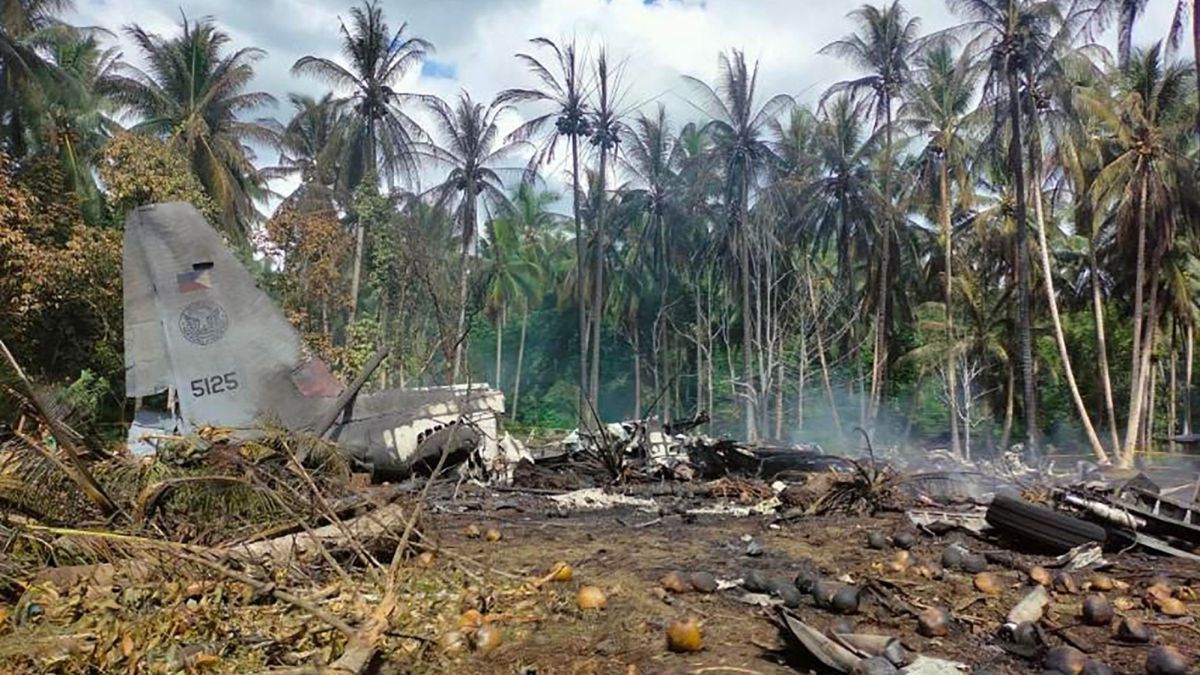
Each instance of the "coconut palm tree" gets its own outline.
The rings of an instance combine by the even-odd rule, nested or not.
[[[859,31],[823,47],[821,53],[833,54],[848,60],[868,74],[856,79],[837,83],[830,89],[830,93],[845,91],[858,95],[865,92],[870,98],[877,128],[882,128],[884,135],[884,150],[881,193],[889,200],[883,207],[881,222],[883,226],[877,255],[880,267],[874,325],[875,337],[872,361],[871,392],[867,410],[867,422],[872,421],[881,396],[886,373],[888,342],[888,287],[892,282],[889,272],[892,245],[893,213],[891,181],[894,152],[892,123],[895,103],[910,78],[910,62],[918,45],[919,20],[910,16],[897,0],[880,7],[865,5],[849,15]]]
[[[423,97],[434,119],[439,142],[417,144],[414,148],[415,155],[450,168],[446,177],[428,191],[437,204],[444,206],[455,204],[460,228],[460,268],[458,288],[458,317],[456,325],[454,356],[451,371],[452,382],[457,382],[461,372],[466,330],[466,312],[470,256],[479,226],[478,209],[480,202],[496,207],[506,204],[505,182],[501,176],[503,168],[498,165],[520,144],[501,139],[497,120],[509,107],[498,101],[488,105],[476,102],[464,90],[453,108],[436,97]]]
[[[123,63],[114,75],[105,79],[103,88],[114,100],[138,118],[131,131],[162,137],[188,157],[193,171],[220,210],[222,224],[231,235],[243,239],[261,216],[256,205],[269,195],[265,175],[256,168],[250,142],[272,146],[278,142],[278,125],[272,119],[246,120],[243,116],[274,104],[274,97],[264,92],[246,91],[255,75],[255,63],[265,57],[265,52],[256,48],[244,48],[228,53],[230,39],[209,17],[193,22],[183,17],[178,35],[166,37],[151,33],[137,25],[127,26],[124,32],[135,43],[147,65],[145,70]]]
[[[350,26],[340,22],[341,52],[348,62],[346,66],[331,59],[310,55],[302,57],[292,65],[292,74],[312,77],[333,85],[337,96],[336,101],[346,110],[344,141],[339,146],[338,160],[342,190],[349,193],[370,176],[382,177],[394,186],[397,178],[413,178],[418,168],[413,146],[429,140],[420,125],[404,111],[404,104],[418,102],[420,97],[396,90],[400,81],[433,50],[433,45],[423,38],[405,36],[406,23],[392,33],[382,10],[375,0],[367,0],[363,5],[350,9]],[[353,297],[352,322],[357,312],[365,236],[362,228],[356,227],[356,250],[351,292]]]
[[[748,231],[750,202],[758,182],[775,160],[768,135],[771,122],[795,102],[789,95],[781,94],[772,97],[760,106],[756,103],[758,65],[748,66],[741,50],[719,55],[719,73],[715,87],[691,76],[684,77],[691,85],[697,98],[696,105],[711,118],[703,128],[712,140],[712,154],[721,167],[725,184],[724,197],[726,224],[737,254],[737,266],[741,289],[743,381],[745,434],[751,440],[757,438],[757,409],[759,392],[755,382],[752,355],[755,331],[751,300],[752,274],[750,248],[753,238]]]
[[[583,398],[588,392],[588,325],[583,274],[585,267],[585,243],[581,221],[582,184],[579,157],[580,140],[591,136],[588,100],[589,90],[585,64],[586,58],[581,55],[574,39],[560,46],[548,38],[538,37],[530,41],[533,45],[549,52],[553,59],[548,66],[533,55],[519,52],[516,57],[540,81],[540,88],[510,88],[500,93],[496,101],[505,103],[528,102],[545,104],[546,111],[527,120],[509,135],[511,141],[534,141],[538,147],[531,160],[531,170],[554,159],[556,149],[565,142],[570,150],[576,272],[575,299],[577,308],[579,389],[578,411],[580,422],[587,420]]]
[[[948,41],[938,41],[919,57],[917,75],[908,87],[906,100],[900,112],[901,124],[927,141],[920,152],[919,161],[923,172],[932,179],[928,183],[940,232],[942,255],[944,327],[948,344],[955,341],[953,287],[953,216],[955,204],[954,193],[969,199],[971,175],[969,165],[973,146],[971,138],[975,92],[978,82],[978,70],[971,64],[967,52],[955,57]],[[947,351],[945,363],[949,393],[952,453],[959,453],[956,371],[957,357]]]
[[[991,136],[999,138],[999,124],[1006,123],[1009,167],[1015,194],[1015,273],[1017,284],[1019,360],[1022,382],[1022,398],[1027,447],[1036,449],[1038,441],[1037,411],[1032,344],[1031,298],[1027,236],[1028,224],[1026,157],[1024,150],[1027,140],[1022,129],[1024,112],[1022,80],[1026,75],[1026,64],[1037,61],[1050,47],[1057,33],[1056,28],[1062,22],[1061,0],[947,0],[951,10],[965,18],[966,22],[951,31],[969,37],[972,50],[989,67],[985,85],[985,104],[995,108],[997,125]]]
[[[1118,100],[1094,99],[1091,109],[1100,115],[1102,128],[1107,131],[1110,159],[1096,178],[1091,190],[1099,208],[1115,210],[1119,228],[1116,239],[1123,250],[1134,250],[1133,322],[1133,347],[1128,421],[1120,462],[1128,466],[1141,440],[1143,404],[1147,395],[1150,365],[1161,306],[1159,295],[1162,261],[1174,245],[1176,232],[1181,223],[1181,205],[1194,174],[1190,161],[1180,152],[1192,127],[1184,102],[1190,98],[1190,67],[1180,62],[1164,62],[1161,42],[1147,50],[1136,50],[1120,77]]]
[[[280,140],[280,158],[277,166],[271,169],[272,178],[295,177],[300,181],[299,187],[284,201],[312,204],[315,208],[330,208],[343,182],[339,178],[338,156],[341,152],[346,128],[343,108],[330,91],[320,98],[294,93],[287,96],[294,112],[284,128]],[[346,201],[344,194],[341,201]]]
[[[0,148],[19,157],[24,155],[30,140],[29,125],[36,123],[39,105],[43,98],[39,81],[59,76],[54,63],[46,58],[43,47],[52,33],[65,29],[58,17],[71,9],[74,4],[69,0],[6,0],[0,12]]]

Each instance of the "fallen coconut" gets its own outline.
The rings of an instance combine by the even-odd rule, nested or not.
[[[1116,636],[1118,640],[1129,643],[1142,644],[1150,642],[1153,636],[1150,630],[1136,618],[1126,617],[1122,619],[1118,625]]]
[[[906,532],[902,532],[893,536],[892,541],[894,545],[898,548],[905,550],[911,549],[916,544],[916,538],[912,533]]]
[[[770,582],[769,578],[758,570],[748,570],[743,576],[742,585],[745,590],[755,593],[759,593],[767,591]]]
[[[944,568],[953,570],[961,567],[962,565],[965,553],[963,549],[957,545],[953,545],[948,547],[943,551],[941,563]]]
[[[988,569],[988,563],[986,557],[980,554],[968,554],[963,557],[961,568],[965,571],[973,574],[983,572]]]
[[[1050,571],[1043,567],[1036,566],[1029,569],[1029,576],[1032,581],[1044,587],[1048,587],[1052,584],[1053,576]]]
[[[1188,615],[1188,608],[1183,602],[1176,598],[1172,597],[1158,601],[1158,611],[1167,616],[1177,617]]]
[[[824,609],[828,609],[832,607],[834,598],[841,588],[841,585],[836,582],[822,579],[817,581],[813,586],[811,594],[817,607]]]
[[[911,554],[906,550],[896,551],[896,553],[892,560],[888,563],[887,568],[891,571],[897,573],[903,573],[909,568],[912,562]]]
[[[1012,638],[1014,643],[1024,646],[1037,647],[1041,642],[1041,638],[1038,627],[1035,623],[1025,621],[1015,625],[1012,629]]]
[[[793,583],[797,590],[804,594],[811,593],[813,586],[820,578],[820,573],[815,564],[810,561],[802,561],[794,578]]]
[[[494,528],[489,528],[485,534],[485,540],[492,543],[499,542],[502,538],[502,534],[498,529]]]
[[[1110,624],[1114,617],[1115,612],[1111,603],[1104,597],[1100,595],[1090,595],[1083,601],[1081,612],[1081,617],[1084,623],[1093,626],[1106,626]]]
[[[785,607],[794,609],[800,607],[803,597],[801,593],[790,583],[783,579],[778,579],[772,581],[771,592],[779,598],[783,603]]]
[[[661,587],[670,592],[680,594],[688,592],[692,590],[692,585],[689,579],[685,578],[682,573],[672,570],[659,579]]]
[[[930,607],[920,612],[918,616],[918,633],[926,637],[942,637],[948,634],[951,619],[949,614],[946,610],[935,607]]]
[[[1175,648],[1170,646],[1155,646],[1148,654],[1146,660],[1145,667],[1147,675],[1186,675],[1189,671],[1191,664],[1190,660]]]
[[[580,609],[602,609],[606,607],[606,597],[602,590],[595,586],[581,586],[578,592],[577,601]]]
[[[502,642],[502,636],[499,628],[491,624],[483,624],[472,634],[472,645],[476,651],[486,655],[498,648]]]
[[[1003,588],[1003,583],[998,576],[990,572],[981,572],[975,575],[973,582],[976,589],[981,592],[988,595],[996,595],[1002,592]]]
[[[474,524],[470,524],[465,528],[464,533],[466,537],[471,538],[479,538],[482,533],[479,527]]]
[[[557,582],[563,582],[570,581],[573,577],[573,569],[568,563],[560,561],[556,563],[551,569],[550,579]]]
[[[1086,656],[1079,649],[1064,645],[1052,648],[1046,652],[1043,661],[1044,668],[1051,671],[1055,671],[1064,675],[1079,675],[1082,671],[1087,660]]]
[[[666,627],[666,633],[668,648],[674,652],[693,652],[700,651],[702,647],[702,637],[700,625],[696,619],[689,617],[684,619],[676,619],[669,622]]]
[[[880,550],[887,548],[887,541],[885,536],[879,532],[875,531],[871,531],[867,533],[866,542],[869,548]]]
[[[706,572],[695,572],[690,575],[689,580],[692,586],[696,591],[707,594],[716,592],[719,587],[716,578],[713,574]]]
[[[857,612],[859,608],[860,595],[858,587],[847,585],[838,590],[832,600],[832,608],[837,612],[841,614],[853,614]]]
[[[1074,576],[1066,572],[1060,572],[1053,577],[1052,588],[1056,592],[1068,594],[1075,594],[1079,592],[1079,586],[1078,582]]]
[[[1086,584],[1090,589],[1104,591],[1112,591],[1115,587],[1115,582],[1111,577],[1099,573],[1095,573],[1088,578]]]

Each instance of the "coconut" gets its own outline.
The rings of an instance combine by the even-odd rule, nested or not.
[[[674,652],[693,652],[700,651],[702,647],[702,636],[699,622],[690,618],[672,620],[665,626],[668,648]]]
[[[931,607],[922,611],[918,616],[918,631],[922,636],[929,637],[941,637],[947,635],[949,631],[950,619],[949,613],[943,609],[935,607]]]
[[[500,646],[502,642],[502,636],[499,628],[490,624],[484,624],[477,629],[472,636],[472,643],[475,650],[485,655],[490,653]]]
[[[961,568],[965,571],[972,574],[984,572],[988,569],[988,563],[985,557],[979,554],[968,554],[963,557]]]
[[[1037,646],[1041,641],[1037,625],[1031,622],[1025,621],[1015,625],[1012,629],[1012,638],[1014,643],[1025,646]]]
[[[893,536],[893,544],[898,548],[905,550],[911,549],[916,544],[916,538],[911,532],[902,532]]]
[[[802,603],[802,594],[789,582],[785,579],[776,579],[771,581],[771,592],[779,598],[787,608],[798,608]]]
[[[794,586],[802,593],[806,594],[811,592],[814,583],[820,579],[820,572],[816,563],[808,559],[801,559],[797,567],[797,571],[794,580]]]
[[[944,568],[949,569],[957,569],[962,566],[964,556],[964,552],[962,548],[957,546],[950,546],[943,551],[941,563]]]
[[[1068,594],[1074,594],[1079,592],[1079,586],[1077,581],[1073,575],[1065,572],[1060,572],[1054,576],[1052,583],[1052,589],[1057,592]]]
[[[581,586],[578,592],[577,601],[580,609],[602,609],[606,607],[607,600],[605,595],[601,589],[595,586]]]
[[[1100,595],[1089,595],[1084,601],[1082,606],[1081,617],[1084,623],[1093,626],[1106,626],[1110,624],[1114,617],[1114,609],[1111,603],[1104,597]]]
[[[820,608],[824,609],[828,609],[832,607],[834,598],[839,591],[841,587],[837,582],[822,579],[814,583],[811,593],[815,604]]]
[[[474,524],[470,524],[465,528],[464,533],[466,537],[471,538],[479,538],[482,533],[479,527]]]
[[[893,559],[889,562],[887,566],[890,571],[897,573],[903,573],[909,568],[912,563],[911,554],[906,550],[897,551]]]
[[[1150,642],[1153,636],[1149,629],[1136,618],[1128,617],[1124,617],[1118,625],[1116,636],[1118,640],[1125,642],[1142,644]]]
[[[485,534],[485,540],[494,543],[500,541],[502,538],[502,534],[498,529],[494,528],[489,528]]]
[[[1029,571],[1029,576],[1032,581],[1044,587],[1052,586],[1053,576],[1046,568],[1039,566],[1034,566]]]
[[[1111,577],[1099,573],[1095,573],[1088,578],[1086,583],[1090,589],[1102,591],[1112,591],[1115,587],[1115,582]]]
[[[770,581],[764,574],[757,570],[748,570],[743,576],[742,586],[745,590],[755,593],[760,593],[769,590],[769,585]]]
[[[1187,675],[1191,665],[1190,660],[1175,648],[1168,646],[1155,646],[1148,654],[1146,660],[1145,667],[1147,675]]]
[[[550,580],[558,582],[563,582],[570,581],[573,577],[573,569],[568,563],[560,561],[554,564],[551,569]]]
[[[671,571],[664,575],[660,580],[660,585],[666,590],[670,592],[679,594],[688,592],[692,590],[692,583],[682,573],[675,571]]]
[[[1158,602],[1158,611],[1167,616],[1186,616],[1188,613],[1188,609],[1184,603],[1178,599],[1173,597],[1164,599]]]
[[[859,588],[847,585],[838,590],[832,600],[832,606],[835,611],[842,614],[853,614],[857,612],[859,608]]]
[[[982,593],[989,595],[998,595],[1003,589],[1003,583],[998,576],[990,572],[981,572],[975,575],[973,583],[975,588]]]
[[[689,580],[693,588],[697,591],[703,593],[715,593],[718,589],[718,584],[714,575],[707,572],[695,572],[690,575]]]
[[[867,533],[866,542],[869,548],[880,550],[887,548],[887,538],[879,532],[875,531],[871,531]]]
[[[1082,671],[1087,660],[1086,656],[1076,648],[1064,645],[1052,648],[1046,652],[1043,662],[1044,669],[1055,671],[1064,675],[1079,675]]]

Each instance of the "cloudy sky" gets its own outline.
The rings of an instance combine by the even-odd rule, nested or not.
[[[501,89],[532,83],[512,54],[528,49],[530,36],[575,37],[595,43],[601,40],[625,67],[623,75],[627,108],[662,101],[676,120],[697,115],[686,101],[687,87],[679,76],[687,73],[710,81],[715,72],[718,51],[736,46],[761,63],[760,82],[764,95],[785,92],[811,102],[827,85],[851,75],[842,61],[817,54],[820,47],[852,30],[845,13],[862,3],[843,0],[382,0],[386,16],[392,25],[407,21],[409,33],[433,41],[437,51],[420,73],[412,73],[405,88],[449,97],[466,88],[476,100],[487,100]],[[340,0],[76,0],[74,22],[114,30],[135,22],[148,29],[168,34],[177,30],[181,10],[191,17],[213,16],[237,46],[256,46],[266,51],[255,86],[282,99],[289,91],[320,93],[324,84],[291,76],[289,69],[298,57],[311,54],[340,59],[338,25],[352,3]],[[1135,36],[1135,45],[1161,39],[1167,31],[1176,0],[1152,0]],[[956,22],[943,0],[903,0],[911,14],[921,17],[925,31],[939,30]],[[118,34],[126,59],[138,63],[136,51]]]

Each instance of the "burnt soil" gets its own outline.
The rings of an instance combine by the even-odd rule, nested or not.
[[[1009,609],[1032,587],[1021,565],[1047,564],[1053,556],[1020,551],[1020,543],[983,538],[958,530],[939,536],[915,530],[902,513],[816,516],[776,524],[774,515],[728,516],[682,514],[680,506],[661,498],[658,514],[625,507],[601,511],[561,513],[545,496],[480,492],[436,500],[425,531],[451,555],[468,556],[482,571],[464,602],[480,609],[502,629],[503,645],[486,656],[477,652],[424,662],[431,672],[512,673],[782,673],[827,672],[784,639],[774,620],[778,609],[745,604],[740,587],[713,593],[668,594],[658,582],[668,571],[709,572],[722,580],[738,579],[753,569],[775,578],[792,579],[805,559],[814,562],[825,578],[883,589],[890,597],[891,610],[880,601],[867,603],[858,614],[842,618],[815,607],[808,596],[794,612],[810,625],[825,631],[836,620],[851,620],[858,632],[895,635],[914,653],[963,662],[981,674],[1042,672],[1040,657],[1022,658],[1002,650],[996,635]],[[1112,638],[1122,616],[1136,617],[1152,629],[1156,643],[1174,646],[1193,659],[1200,657],[1200,632],[1193,619],[1200,611],[1194,588],[1200,587],[1200,566],[1123,551],[1105,556],[1114,564],[1103,572],[1129,588],[1102,593],[1119,607],[1111,627],[1079,626],[1080,607],[1088,591],[1088,572],[1075,573],[1079,592],[1054,592],[1042,624],[1048,645],[1073,644],[1120,673],[1143,673],[1149,645],[1126,645]],[[1002,581],[1000,593],[989,596],[976,590],[971,573],[938,569],[943,550],[956,541],[976,553],[1007,551],[1010,564],[988,566]],[[703,621],[703,651],[677,655],[667,650],[663,628],[669,620],[691,616]],[[901,573],[888,567],[897,550],[872,550],[864,543],[871,530],[890,536],[903,531],[917,534],[910,567]],[[512,583],[507,579],[540,577],[559,560],[572,565],[573,579],[539,585],[536,594],[517,597],[490,589]],[[1191,616],[1170,618],[1156,614],[1144,599],[1147,585],[1166,577]],[[949,635],[931,640],[917,634],[913,612],[930,606],[948,609],[955,618]],[[575,598],[581,584],[601,587],[609,600],[604,610],[579,610]],[[492,543],[468,531],[472,525],[482,530],[495,527],[503,536]],[[760,541],[764,552],[758,557],[747,556],[746,536]]]

